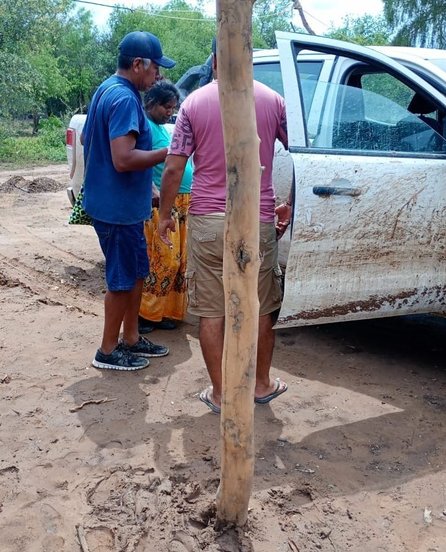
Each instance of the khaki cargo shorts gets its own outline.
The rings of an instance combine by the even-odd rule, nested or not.
[[[220,317],[225,315],[223,276],[224,229],[225,220],[224,216],[214,215],[196,216],[188,214],[188,228],[187,247],[188,251],[186,276],[188,295],[188,311],[192,314],[202,317]],[[282,274],[278,262],[278,247],[274,223],[260,223],[260,240],[259,249],[261,261],[258,289],[260,308],[260,315],[270,314],[280,308],[282,297]]]

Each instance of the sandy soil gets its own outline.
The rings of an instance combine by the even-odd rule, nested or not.
[[[108,551],[145,552],[249,552],[440,552],[446,550],[446,417],[445,324],[433,318],[398,319],[278,331],[272,374],[288,381],[289,391],[277,400],[255,409],[256,469],[248,524],[243,530],[218,533],[214,530],[214,500],[219,478],[219,417],[211,413],[196,397],[208,382],[198,343],[196,320],[190,319],[174,331],[155,331],[149,338],[172,348],[169,357],[154,360],[146,371],[124,374],[100,372],[89,366],[102,330],[103,262],[92,228],[67,226],[69,207],[64,190],[67,180],[66,168],[55,166],[28,172],[0,173],[0,513],[0,552],[104,552]]]

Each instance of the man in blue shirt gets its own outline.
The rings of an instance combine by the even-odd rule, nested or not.
[[[140,92],[147,90],[159,79],[159,67],[172,68],[176,63],[163,55],[160,42],[157,37],[147,32],[136,31],[126,35],[120,43],[116,73],[101,84],[92,99],[82,137],[84,148],[85,170],[83,208],[91,216],[105,259],[107,290],[104,301],[105,315],[102,342],[92,363],[97,369],[136,370],[148,367],[150,358],[168,355],[167,347],[153,344],[138,334],[138,315],[144,278],[148,275],[149,268],[144,230],[144,220],[150,218],[151,206],[152,167],[165,160],[167,148],[152,151],[152,141],[150,129],[143,107]],[[120,326],[123,326],[123,337],[119,343]]]

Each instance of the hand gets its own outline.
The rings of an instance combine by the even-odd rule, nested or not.
[[[159,162],[164,162],[166,159],[168,151],[168,148],[166,147],[156,150],[152,150],[152,151],[156,151],[158,153],[162,156],[162,161]]]
[[[283,236],[287,229],[289,225],[289,221],[287,220],[283,222],[277,222],[275,227],[276,229],[276,239],[279,240]]]
[[[167,245],[172,249],[172,243],[169,238],[169,232],[175,232],[175,222],[172,217],[165,219],[159,219],[158,230],[160,239]]]
[[[276,207],[275,212],[277,219],[275,227],[276,229],[276,239],[279,240],[283,235],[286,231],[290,223],[291,215],[291,206],[285,203],[284,203]]]
[[[159,208],[160,200],[160,193],[158,189],[154,183],[152,181],[152,208]]]

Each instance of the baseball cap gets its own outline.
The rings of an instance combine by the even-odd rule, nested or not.
[[[163,55],[160,40],[154,35],[145,31],[135,31],[129,33],[123,38],[118,47],[120,54],[134,58],[139,57],[152,60],[161,67],[168,68],[174,67],[176,63],[175,61]]]

